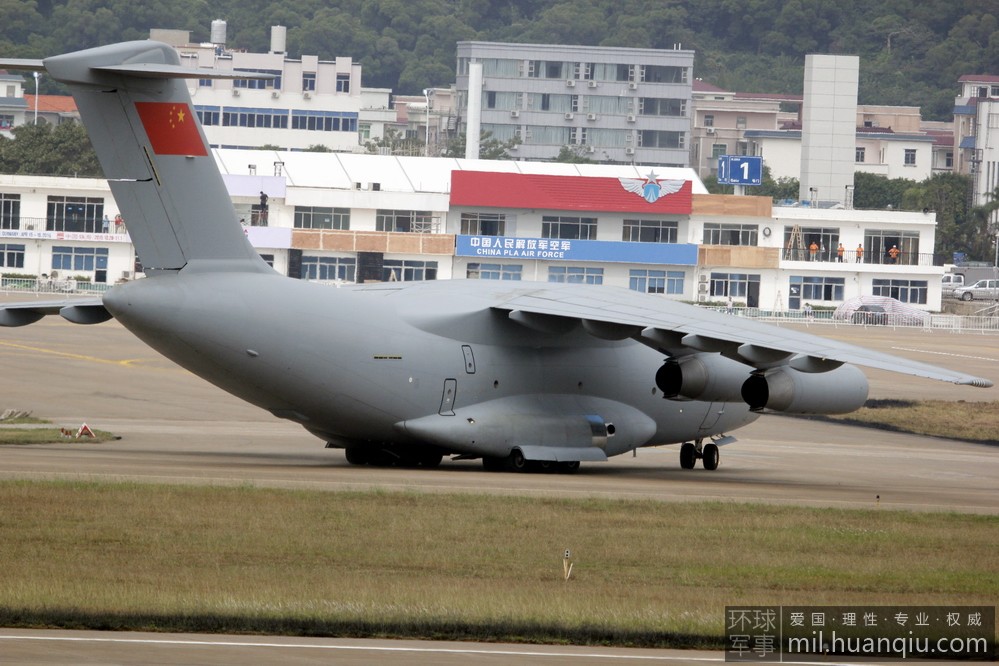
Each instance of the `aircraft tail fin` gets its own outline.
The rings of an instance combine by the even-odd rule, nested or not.
[[[246,238],[193,107],[184,78],[259,78],[266,75],[240,74],[182,67],[176,51],[168,45],[152,41],[132,41],[46,58],[41,62],[50,76],[69,86],[140,260],[147,272],[179,270],[193,262],[202,270],[271,271]]]

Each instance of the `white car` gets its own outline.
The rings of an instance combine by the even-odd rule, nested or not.
[[[999,299],[999,280],[995,279],[990,279],[986,280],[981,280],[971,285],[954,289],[954,297],[964,301],[970,301],[974,299],[989,300],[995,300]]]

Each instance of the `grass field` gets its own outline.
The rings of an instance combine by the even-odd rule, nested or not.
[[[812,417],[899,432],[936,436],[959,440],[999,445],[999,402],[976,402],[933,400],[911,401],[882,399],[868,401],[862,408],[849,414],[827,417]]]
[[[721,503],[675,505],[651,501],[573,500],[382,492],[330,492],[130,484],[0,481],[0,625],[413,637],[663,646],[719,646],[723,634],[723,606],[737,604],[995,604],[999,594],[999,516],[822,509]],[[562,560],[565,549],[572,551],[573,576],[565,582]]]

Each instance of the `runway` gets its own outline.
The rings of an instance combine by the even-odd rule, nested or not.
[[[0,397],[0,408],[24,409],[61,425],[77,429],[82,423],[120,435],[122,440],[97,444],[75,441],[49,445],[0,447],[3,463],[0,478],[140,479],[152,482],[246,484],[338,490],[372,488],[444,492],[640,498],[665,501],[759,501],[825,506],[850,506],[999,513],[999,450],[993,447],[769,415],[735,433],[737,443],[722,448],[722,465],[714,472],[679,469],[677,446],[644,449],[600,463],[584,464],[577,475],[485,473],[478,461],[445,462],[435,471],[348,466],[341,451],[329,449],[299,426],[239,401],[159,356],[113,321],[88,328],[49,318],[29,327],[0,330],[0,372],[5,379]],[[986,376],[999,383],[999,336],[812,326],[813,332]],[[998,389],[978,389],[880,372],[870,372],[872,397],[996,400]]]
[[[715,471],[679,469],[677,446],[646,449],[602,463],[585,464],[576,475],[488,473],[478,461],[446,462],[433,471],[348,466],[341,451],[323,449],[323,443],[295,425],[239,401],[160,357],[113,321],[88,328],[49,318],[26,328],[0,330],[0,409],[24,409],[64,427],[78,428],[82,423],[118,434],[122,439],[97,445],[82,441],[30,446],[0,446],[0,478],[133,480],[166,483],[251,485],[316,489],[331,492],[362,489],[567,497],[621,497],[667,503],[707,501],[764,502],[814,506],[999,513],[999,448],[769,415],[734,434],[739,441],[722,449],[722,465]],[[724,660],[720,653],[679,651],[297,638],[13,630],[0,628],[0,664],[135,663],[179,664],[276,663],[510,663],[618,663],[625,661],[692,663]],[[999,384],[999,336],[812,326],[812,332],[987,377]],[[977,389],[879,372],[868,372],[872,397],[997,401],[999,389]]]

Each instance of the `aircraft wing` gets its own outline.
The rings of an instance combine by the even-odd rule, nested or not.
[[[786,365],[805,372],[825,372],[846,363],[983,388],[993,386],[990,380],[879,352],[794,330],[708,310],[665,299],[659,299],[622,289],[613,289],[576,291],[569,285],[553,285],[511,293],[493,309],[508,312],[509,318],[529,328],[551,332],[576,324],[595,337],[612,340],[631,338],[675,357],[701,352],[715,352],[760,369]]]
[[[86,299],[66,299],[47,301],[28,301],[17,303],[0,304],[0,326],[13,327],[31,324],[48,315],[59,315],[71,322],[81,324],[94,324],[103,322],[111,319],[111,315],[105,308],[100,298],[88,298]]]

